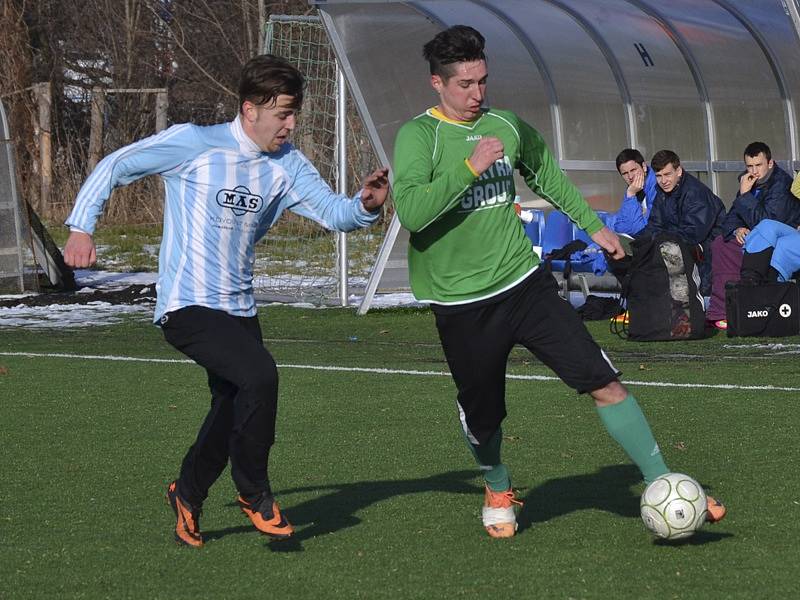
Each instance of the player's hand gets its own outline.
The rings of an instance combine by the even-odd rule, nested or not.
[[[605,226],[602,229],[591,235],[591,239],[595,242],[614,259],[617,260],[624,258],[625,252],[616,234]]]
[[[746,237],[750,232],[750,229],[743,227],[739,227],[734,231],[735,238],[739,245],[743,245],[745,241]]]
[[[643,171],[635,173],[633,181],[629,185],[626,192],[626,197],[635,197],[638,193],[644,189],[644,183],[645,179]]]
[[[498,160],[504,158],[504,146],[500,139],[491,136],[487,136],[478,141],[471,155],[468,160],[473,169],[480,175]]]
[[[740,179],[740,194],[745,194],[751,191],[755,184],[757,180],[756,176],[750,173],[745,173]]]
[[[64,247],[64,259],[66,264],[73,268],[85,268],[93,265],[96,261],[96,248],[92,236],[88,233],[72,231]]]
[[[374,212],[384,204],[387,196],[389,187],[388,176],[388,168],[383,167],[374,171],[364,179],[362,186],[361,199],[362,204],[365,209],[370,212]]]

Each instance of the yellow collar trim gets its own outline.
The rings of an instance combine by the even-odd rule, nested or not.
[[[471,125],[481,118],[482,112],[475,120],[469,121],[464,121],[452,119],[448,117],[440,110],[436,107],[429,108],[430,115],[440,120],[450,123],[460,125]]]

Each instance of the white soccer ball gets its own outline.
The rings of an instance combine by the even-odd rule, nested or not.
[[[641,516],[647,529],[656,536],[671,540],[686,538],[694,534],[706,522],[707,504],[706,495],[702,487],[696,480],[682,473],[668,473],[656,479],[649,484],[642,495],[640,503]]]

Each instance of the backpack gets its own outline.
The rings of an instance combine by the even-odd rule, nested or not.
[[[621,301],[625,304],[628,314],[628,324],[623,326],[622,334],[627,334],[628,339],[640,341],[663,341],[697,339],[705,337],[705,315],[703,299],[699,291],[700,277],[691,247],[675,235],[660,233],[652,237],[634,240],[631,244],[633,255],[628,273],[624,282]]]

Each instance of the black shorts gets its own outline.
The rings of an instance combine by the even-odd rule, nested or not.
[[[552,275],[539,269],[495,303],[483,302],[473,308],[467,307],[433,306],[441,342],[458,391],[458,400],[462,424],[471,441],[484,442],[496,431],[505,416],[505,376],[508,357],[515,343],[523,345],[568,385],[581,393],[595,391],[616,380],[620,374],[591,336],[574,308],[558,295],[558,286]]]

